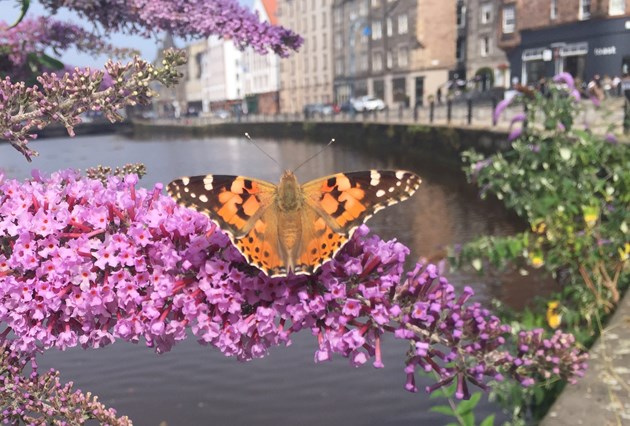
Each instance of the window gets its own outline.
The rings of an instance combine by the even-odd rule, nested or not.
[[[372,24],[372,39],[374,40],[378,40],[382,38],[382,29],[381,22],[379,21],[373,21]]]
[[[486,3],[481,5],[481,16],[480,18],[481,24],[488,24],[492,22],[492,4],[490,3]]]
[[[458,3],[457,6],[457,27],[460,28],[464,27],[466,23],[466,6],[462,3]]]
[[[386,61],[387,69],[391,69],[393,66],[393,58],[392,51],[390,50],[388,50],[386,56]]]
[[[327,18],[326,11],[323,11],[322,14],[322,28],[326,28],[327,26]]]
[[[553,20],[557,19],[558,11],[558,9],[557,0],[551,0],[550,11],[550,19]]]
[[[502,30],[504,34],[509,34],[515,31],[515,5],[507,5],[503,7],[502,14]]]
[[[336,50],[341,50],[342,48],[342,34],[338,33],[336,33],[335,36],[335,41],[334,46]]]
[[[585,20],[590,18],[591,14],[591,0],[580,0],[579,19],[581,20]]]
[[[202,74],[203,66],[203,59],[204,55],[200,52],[195,55],[196,71],[196,77],[197,79],[201,78]]]
[[[372,59],[372,71],[377,72],[378,72],[382,71],[383,65],[383,61],[382,54],[379,52],[373,52]]]
[[[610,0],[609,7],[609,14],[614,16],[615,15],[621,15],[625,13],[625,0]]]
[[[311,27],[312,31],[315,31],[317,28],[316,19],[316,15],[313,15],[312,18],[312,23]]]
[[[368,55],[367,53],[363,53],[360,55],[359,64],[359,70],[363,72],[366,72],[368,69]]]
[[[398,34],[406,34],[408,31],[408,18],[407,14],[402,14],[398,16]]]
[[[409,49],[406,47],[401,47],[399,50],[398,59],[398,63],[399,67],[407,67],[409,60],[408,62]]]
[[[334,24],[341,24],[343,16],[343,13],[341,8],[339,7],[334,10]]]
[[[460,61],[464,60],[465,46],[465,38],[463,37],[458,37],[456,43],[456,58],[459,62]]]
[[[489,36],[482,36],[480,40],[480,54],[483,58],[484,57],[488,56],[490,53],[490,40]]]
[[[317,50],[317,35],[313,35],[312,43],[312,48],[313,50]]]
[[[335,60],[335,74],[339,76],[339,75],[343,75],[344,71],[344,66],[343,59],[339,58]]]
[[[327,37],[328,39],[327,33],[323,33],[322,36],[322,49],[326,49],[327,47]]]
[[[362,16],[366,16],[368,13],[368,1],[370,0],[360,0],[359,7],[359,15]]]
[[[378,8],[380,5],[380,0],[371,0],[371,4],[373,8]]]
[[[386,21],[386,26],[387,36],[390,37],[392,36],[393,32],[393,21],[391,17],[388,17]]]
[[[322,62],[322,70],[327,70],[327,56],[324,52]]]

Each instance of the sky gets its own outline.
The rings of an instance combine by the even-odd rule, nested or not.
[[[107,41],[117,47],[130,47],[139,50],[143,59],[150,61],[155,59],[161,41],[153,38],[149,39],[138,36],[134,36],[118,33],[111,33],[111,37]],[[94,57],[88,54],[78,52],[73,48],[62,54],[60,59],[66,64],[72,66],[80,66],[101,67],[109,58],[105,55]],[[2,11],[2,20],[9,22],[14,22],[19,15],[19,11],[16,5],[19,2],[9,2],[0,0]],[[84,19],[79,18],[76,14],[63,8],[56,16],[58,19],[81,25],[86,29],[92,28],[92,24]],[[49,14],[37,0],[32,0],[29,9],[27,13],[27,17],[45,16]],[[250,7],[254,0],[239,0],[241,4]],[[183,40],[176,40],[177,47],[183,47],[185,43]],[[10,7],[8,3],[14,3]]]

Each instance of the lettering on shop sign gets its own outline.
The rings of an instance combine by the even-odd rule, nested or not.
[[[594,48],[594,54],[597,56],[615,55],[617,53],[616,50],[616,46],[606,46],[608,47],[604,47]]]

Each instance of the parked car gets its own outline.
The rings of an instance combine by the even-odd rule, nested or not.
[[[231,112],[224,109],[213,110],[212,115],[213,117],[221,119],[227,119],[231,117]]]
[[[350,101],[354,110],[358,112],[369,111],[373,111],[377,110],[379,111],[383,110],[387,107],[382,99],[381,99],[370,96],[362,96],[362,97],[351,99]]]
[[[305,105],[303,111],[306,118],[321,117],[333,115],[334,111],[333,104],[314,103],[316,104],[309,104]]]

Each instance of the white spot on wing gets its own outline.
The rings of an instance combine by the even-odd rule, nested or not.
[[[403,179],[403,177],[404,177],[406,173],[403,171],[402,171],[398,170],[400,171],[396,171],[395,175],[397,179]]]
[[[379,172],[375,170],[371,170],[370,173],[371,180],[370,183],[371,186],[377,186],[380,182],[380,178],[381,176]]]
[[[206,190],[211,190],[213,187],[212,182],[213,184],[213,176],[211,175],[207,175],[203,180],[204,186]]]
[[[380,198],[381,197],[387,193],[383,190],[381,189],[376,192],[376,196]]]
[[[199,196],[199,200],[205,203],[206,202],[208,202],[208,199],[206,195],[203,194]]]
[[[190,181],[190,178],[188,177],[182,177],[181,180],[183,184],[184,185],[188,185]]]

